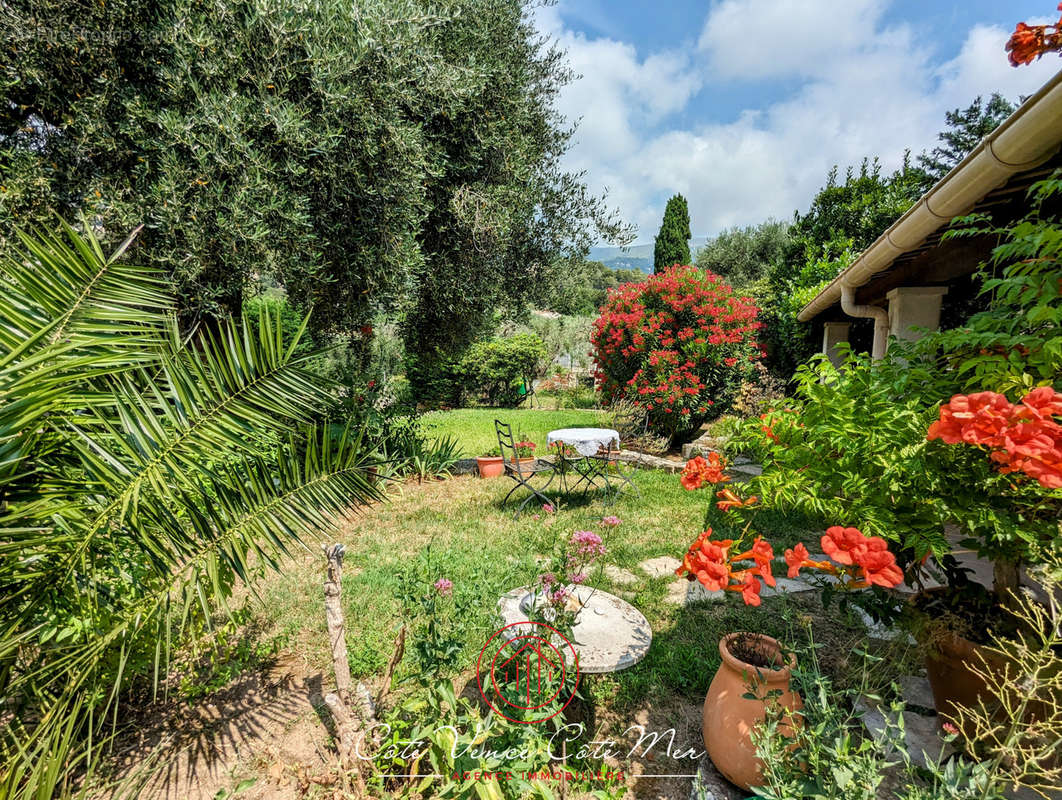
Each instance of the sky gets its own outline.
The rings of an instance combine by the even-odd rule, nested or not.
[[[945,123],[945,112],[997,91],[1013,101],[1037,91],[1062,65],[1059,56],[1048,56],[1028,67],[1012,68],[1003,47],[1016,22],[1043,23],[1058,18],[1052,0],[666,0],[563,0],[535,11],[536,26],[562,48],[578,78],[562,90],[557,107],[578,128],[564,165],[571,171],[585,171],[587,184],[638,229],[637,244],[653,241],[668,197],[679,191],[689,200],[693,236],[712,236],[726,228],[756,224],[768,218],[789,219],[795,210],[805,211],[832,166],[858,165],[866,157],[878,157],[887,172],[901,165],[905,149],[916,154],[932,147]]]

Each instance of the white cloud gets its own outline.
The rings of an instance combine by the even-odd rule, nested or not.
[[[707,53],[713,73],[720,77],[748,80],[776,77],[817,76],[828,72],[849,53],[856,51],[871,37],[885,5],[884,0],[845,0],[839,3],[810,0],[724,0],[712,8],[701,33],[699,48]]]
[[[770,216],[788,218],[795,209],[805,209],[832,165],[856,165],[865,157],[879,156],[886,170],[898,166],[907,147],[916,153],[933,145],[947,110],[968,104],[976,95],[999,91],[1011,99],[1036,91],[1060,66],[1052,58],[1019,69],[1009,67],[1002,47],[1010,31],[974,24],[957,54],[944,61],[906,25],[883,26],[884,0],[724,0],[713,6],[704,23],[696,59],[678,51],[658,52],[641,59],[632,45],[611,39],[592,39],[565,29],[554,8],[539,16],[539,27],[555,36],[582,77],[561,94],[560,108],[570,119],[582,119],[567,166],[585,171],[594,190],[610,189],[610,202],[639,227],[639,241],[650,241],[657,230],[667,196],[678,190],[689,199],[694,235],[713,234],[726,227],[756,223]],[[710,104],[712,88],[748,87],[754,97],[757,81],[772,82],[796,78],[791,95],[758,107],[752,104],[728,122],[680,126],[674,122],[692,101]]]

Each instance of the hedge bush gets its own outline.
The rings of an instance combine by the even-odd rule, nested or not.
[[[593,328],[591,339],[598,380],[606,399],[627,399],[646,409],[651,430],[672,439],[694,432],[710,413],[725,411],[740,384],[752,376],[752,365],[761,354],[755,336],[761,325],[757,320],[757,308],[750,298],[737,296],[732,288],[715,274],[690,266],[675,266],[642,282],[629,284],[611,292]]]
[[[475,343],[451,371],[453,386],[462,400],[472,400],[489,406],[510,407],[518,405],[525,396],[523,389],[525,383],[538,376],[544,367],[547,356],[546,346],[540,337],[534,334],[518,334]]]

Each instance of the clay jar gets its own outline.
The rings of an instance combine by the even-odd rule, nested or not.
[[[790,673],[796,662],[795,655],[789,654],[787,663],[783,663],[782,646],[774,639],[763,634],[733,633],[722,638],[718,644],[722,662],[709,687],[703,708],[702,729],[705,747],[710,758],[721,774],[737,786],[747,790],[761,782],[762,766],[751,737],[752,731],[765,717],[768,699],[790,710],[802,709],[802,699],[790,689]],[[730,647],[740,636],[777,668],[758,667],[741,660],[731,652]],[[748,699],[746,694],[753,694],[758,699]],[[776,698],[770,694],[781,692]]]

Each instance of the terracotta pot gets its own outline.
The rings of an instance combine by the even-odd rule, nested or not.
[[[1004,666],[1000,660],[982,647],[956,634],[952,633],[934,642],[932,647],[927,648],[925,661],[928,678],[932,688],[935,708],[943,723],[946,718],[953,719],[956,706],[976,706],[980,700],[990,701],[999,693],[985,678],[973,671],[974,666],[990,674],[1003,671]],[[998,686],[999,682],[992,681]]]
[[[529,465],[535,462],[536,458],[532,456],[533,457],[528,457],[514,458],[510,461],[515,464],[518,461],[522,465]]]
[[[1015,677],[1020,671],[1018,665],[1002,655],[952,632],[948,632],[943,636],[937,637],[930,643],[922,642],[926,652],[925,665],[934,698],[934,704],[940,723],[949,722],[959,725],[964,736],[971,737],[976,733],[972,726],[961,726],[961,720],[955,717],[957,707],[977,707],[981,702],[996,721],[1006,724],[1006,714],[1002,701],[1012,708],[1022,700],[1020,684],[1015,683]],[[1030,724],[1037,720],[1044,720],[1050,713],[1050,708],[1062,702],[1062,698],[1053,695],[1049,700],[1043,697],[1034,700],[1027,707],[1025,721]],[[1040,764],[1044,768],[1055,768],[1059,761],[1060,756],[1050,758]],[[946,586],[927,590],[924,595],[948,591]],[[1002,692],[1010,692],[1010,698],[1001,697]]]
[[[504,458],[500,456],[494,457],[476,457],[477,465],[479,474],[481,478],[497,477],[504,474]]]
[[[941,723],[953,720],[956,706],[976,706],[981,699],[990,704],[998,695],[998,687],[1003,686],[1006,663],[996,654],[992,654],[983,647],[953,632],[948,632],[942,636],[935,637],[931,644],[924,643],[926,655],[925,660],[927,675],[933,692],[935,708]],[[947,587],[937,587],[924,591],[924,597],[949,591]],[[988,674],[989,680],[973,671],[975,667]],[[998,681],[990,678],[994,675],[999,675]]]
[[[746,790],[760,783],[762,766],[751,738],[752,729],[765,718],[768,693],[780,691],[775,701],[790,710],[802,709],[802,699],[790,689],[790,673],[796,662],[795,655],[790,654],[788,662],[776,669],[757,667],[740,660],[730,652],[729,647],[738,636],[750,636],[766,656],[777,664],[782,664],[781,647],[775,639],[765,635],[731,633],[719,641],[719,650],[722,662],[709,687],[703,708],[702,729],[705,748],[714,765],[731,782]],[[748,699],[743,695],[753,693],[757,699]]]

